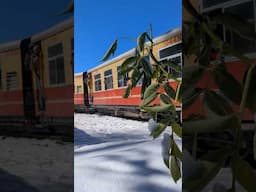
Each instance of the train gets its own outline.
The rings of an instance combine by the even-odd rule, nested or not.
[[[73,111],[74,113],[73,96],[74,40],[74,26],[73,17],[71,17],[43,31],[25,39],[4,43],[0,45],[0,127],[1,133],[7,133],[11,132],[16,133],[35,132],[49,132],[49,130],[67,134],[73,133]]]
[[[139,107],[141,103],[141,86],[142,82],[140,79],[136,87],[132,89],[129,98],[124,98],[122,97],[128,84],[130,73],[125,75],[120,75],[120,68],[123,61],[134,54],[135,48],[128,51],[87,71],[74,74],[74,96],[75,112],[91,112],[96,111],[100,113],[109,114],[117,116],[123,116],[133,118],[147,119],[148,117],[145,112],[141,111]],[[153,53],[158,60],[170,60],[177,65],[182,66],[182,44],[181,27],[168,31],[168,32],[153,39],[154,44],[153,49]],[[181,81],[181,73],[175,71],[170,68],[167,71]],[[178,83],[170,79],[169,83],[175,90]],[[177,105],[178,112],[182,106]]]
[[[256,33],[256,21],[254,16],[256,15],[255,1],[251,0],[247,0],[245,1],[241,0],[217,1],[213,2],[194,0],[190,0],[193,7],[199,12],[206,15],[216,12],[220,11],[223,13],[227,12],[235,15],[240,17],[246,21],[249,21],[254,27]],[[223,25],[218,25],[216,33],[222,40],[230,44],[234,49],[250,58],[254,63],[256,60],[256,41],[250,41],[242,37],[241,37],[230,31]],[[225,56],[223,59],[223,63],[230,74],[239,82],[243,84],[246,73],[249,67],[246,63],[244,63],[237,58],[233,56]],[[201,79],[197,85],[198,88],[205,88],[206,86],[216,91],[216,93],[220,94],[225,97],[231,105],[235,112],[239,110],[239,106],[231,101],[222,94],[215,82],[210,72],[206,72]],[[191,116],[204,116],[207,114],[206,110],[203,106],[203,98],[201,94],[190,107],[183,111],[182,115],[185,120]],[[255,121],[253,112],[246,108],[243,115],[243,126],[242,124],[244,130],[255,130]],[[189,22],[191,15],[185,9],[183,13],[184,14],[183,19]],[[185,63],[188,64],[193,64],[194,60],[193,56],[191,57],[184,57]],[[214,58],[214,51],[212,55]]]

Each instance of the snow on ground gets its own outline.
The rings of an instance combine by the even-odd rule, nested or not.
[[[75,192],[149,192],[176,192],[181,191],[181,179],[176,185],[173,181],[161,158],[161,138],[154,140],[149,136],[148,126],[147,122],[123,119],[115,117],[86,114],[74,114],[75,129],[74,176],[74,186]],[[181,147],[181,141],[177,141],[179,144]]]
[[[0,183],[1,187],[0,191],[5,192],[14,192],[18,191],[35,192],[69,192],[73,191],[73,153],[69,153],[73,150],[73,143],[68,143],[55,140],[43,139],[16,138],[10,137],[0,137]]]

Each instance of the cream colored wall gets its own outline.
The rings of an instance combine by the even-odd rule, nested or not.
[[[6,78],[6,74],[9,72],[16,72],[17,74],[17,88],[14,90],[19,89],[21,89],[22,85],[22,72],[21,57],[19,49],[13,49],[15,50],[11,50],[4,52],[0,53],[0,63],[2,71],[2,89],[0,89],[0,91],[6,91],[6,82],[7,84]],[[12,91],[11,89],[10,91]]]
[[[95,92],[94,75],[96,75],[100,73],[101,75],[101,91],[104,91],[105,90],[104,83],[104,72],[110,69],[112,69],[113,83],[113,89],[117,89],[118,88],[117,75],[117,66],[121,66],[122,62],[124,61],[126,57],[124,57],[119,60],[102,67],[94,70],[91,72],[93,81],[92,85],[93,89],[94,93]]]
[[[49,73],[48,54],[48,47],[55,44],[62,42],[63,46],[64,63],[65,75],[65,82],[63,86],[70,85],[74,84],[73,83],[73,71],[71,63],[72,57],[71,40],[74,36],[74,31],[73,27],[71,28],[66,30],[62,32],[48,38],[44,40],[42,40],[42,50],[43,54],[44,70],[44,83],[46,88],[48,87],[52,87],[61,86],[63,85],[50,85],[49,82]]]
[[[76,75],[74,78],[74,86],[75,84],[74,90],[76,94],[77,92],[77,86],[81,86],[82,88],[82,92],[79,93],[84,93],[83,79],[83,75],[82,74],[80,75]]]
[[[108,65],[98,68],[92,71],[91,70],[92,77],[93,83],[92,81],[93,92],[95,92],[94,75],[101,74],[101,91],[104,91],[104,71],[106,71],[110,69],[112,69],[113,81],[113,89],[117,89],[118,88],[117,77],[117,66],[121,66],[122,62],[128,57],[124,57],[119,60],[108,64]],[[159,59],[159,55],[158,53],[159,49],[163,48],[174,43],[178,42],[182,40],[182,35],[180,34],[177,35],[167,40],[157,44],[153,46],[153,53],[157,59]],[[129,75],[130,77],[132,72],[130,72]]]

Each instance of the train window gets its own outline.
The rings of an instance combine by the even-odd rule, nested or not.
[[[6,80],[7,78],[6,84],[7,82],[6,86],[7,91],[8,90],[12,90],[17,88],[17,73],[15,72],[8,72],[6,75]]]
[[[177,56],[173,56],[175,57],[169,59],[170,62],[171,60],[171,62],[179,67],[183,66],[182,65],[182,58],[181,54]],[[180,78],[182,76],[181,72],[178,71],[171,67],[168,68],[168,73],[172,74],[172,76],[174,76],[176,78]]]
[[[112,69],[105,71],[104,74],[104,78],[105,90],[112,89],[113,87],[113,80],[112,73]]]
[[[159,56],[160,60],[167,59],[167,58],[179,53],[181,53],[182,49],[182,43],[178,42],[180,43],[177,43],[177,44],[166,47],[159,50]]]
[[[98,74],[94,76],[95,87],[95,91],[100,91],[101,89],[101,74]]]
[[[215,1],[214,4],[206,4],[206,2],[211,2],[209,1],[203,1],[203,5],[202,12],[209,15],[213,12],[217,10],[220,10],[225,13],[228,13],[234,16],[242,19],[248,22],[251,26],[252,31],[256,31],[256,12],[254,0],[249,0],[237,1],[231,0],[227,1],[223,0],[218,0],[220,1]],[[219,28],[219,33],[217,33],[220,37],[222,39],[228,43],[235,49],[244,54],[247,53],[251,53],[256,52],[256,41],[254,40],[249,40],[244,38],[222,25],[217,27]],[[222,3],[225,2],[224,4]]]
[[[83,86],[79,85],[77,87],[77,93],[82,93],[82,87]]]
[[[63,47],[62,43],[59,43],[55,45],[48,48],[48,53],[49,71],[49,81],[50,85],[54,85],[61,84],[65,83],[65,77],[64,62]]]
[[[122,75],[120,74],[121,66],[118,66],[117,69],[118,78],[117,79],[118,83],[118,87],[122,87],[127,86],[127,81],[128,73],[127,73],[124,75]]]

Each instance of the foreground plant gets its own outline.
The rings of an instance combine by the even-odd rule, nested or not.
[[[226,191],[237,191],[236,182],[240,183],[243,188],[250,192],[256,191],[256,174],[254,168],[245,159],[250,153],[249,149],[252,147],[253,143],[249,143],[243,135],[242,122],[245,108],[248,108],[254,114],[256,110],[256,95],[255,86],[256,75],[255,62],[237,51],[227,43],[222,41],[214,32],[216,28],[217,24],[223,24],[227,28],[244,38],[251,40],[256,39],[256,34],[249,24],[234,16],[226,13],[218,13],[210,16],[199,14],[190,3],[189,0],[183,0],[183,7],[190,13],[193,19],[189,21],[184,22],[185,37],[184,48],[184,54],[189,57],[194,56],[195,58],[191,64],[187,61],[183,71],[183,83],[182,87],[183,97],[183,110],[191,106],[194,102],[201,95],[203,99],[203,103],[200,110],[206,112],[192,116],[183,122],[183,135],[186,140],[183,146],[183,151],[190,157],[184,159],[183,164],[184,165],[183,190],[193,192],[200,191],[216,176],[223,167],[229,167],[232,172],[232,186]],[[240,82],[230,73],[225,64],[224,56],[233,56],[239,59],[248,69],[244,76],[244,82]],[[221,93],[221,95],[209,85],[214,81]],[[240,106],[237,111],[231,106],[230,102]],[[192,173],[189,165],[194,165]],[[204,79],[203,86],[198,84]],[[254,147],[254,157],[255,155],[255,145]],[[201,141],[201,145],[197,142]],[[206,144],[203,147],[202,143]]]
[[[181,167],[182,153],[174,139],[175,135],[181,138],[182,136],[182,129],[179,122],[176,106],[181,103],[181,90],[180,92],[181,81],[178,80],[166,71],[166,67],[171,67],[177,72],[181,72],[181,68],[169,61],[158,61],[153,52],[153,48],[154,44],[152,34],[151,32],[143,32],[137,39],[134,55],[127,58],[121,65],[121,75],[130,74],[130,83],[127,87],[123,96],[124,98],[128,98],[132,89],[137,85],[138,81],[142,80],[141,93],[142,102],[140,106],[141,110],[148,112],[151,116],[149,123],[149,129],[153,138],[159,137],[170,124],[172,128],[170,134],[165,133],[162,142],[162,154],[164,162],[169,169],[173,179],[176,183],[181,177]],[[113,54],[114,54],[117,48],[118,40],[115,40],[101,61],[105,61]],[[170,85],[167,79],[171,79],[175,80],[177,85],[175,89]],[[160,103],[156,105],[151,105],[156,99],[160,99]]]

